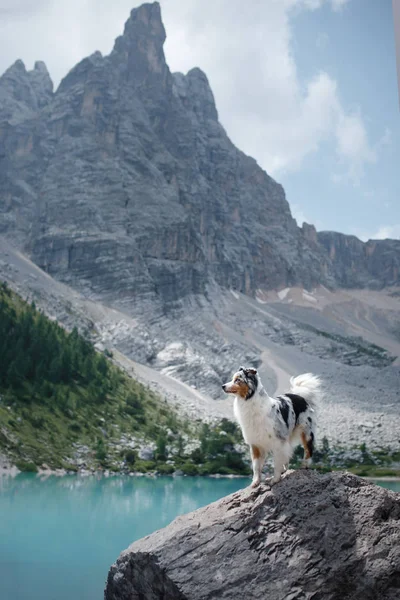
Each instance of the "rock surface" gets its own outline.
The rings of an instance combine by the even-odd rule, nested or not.
[[[310,289],[315,285],[378,286],[399,283],[399,248],[397,242],[378,242],[366,247],[361,241],[335,244],[309,226],[298,227],[292,216],[283,188],[232,143],[221,125],[207,76],[197,67],[185,74],[170,72],[162,49],[166,37],[158,2],[134,9],[110,55],[104,57],[98,52],[84,59],[69,72],[55,92],[45,65],[38,61],[29,73],[20,59],[0,78],[0,232],[28,254],[34,262],[58,279],[103,301],[123,301],[131,308],[162,312],[192,294],[206,294],[213,283],[252,295],[260,288],[269,289],[298,285]]]
[[[352,475],[340,473],[321,475],[313,471],[288,473],[272,490],[266,487],[254,492],[245,489],[195,512],[178,518],[166,528],[136,542],[123,552],[109,571],[104,600],[158,600],[162,598],[170,600],[264,599],[279,600],[397,600],[400,596],[400,495],[378,487]]]
[[[354,287],[379,288],[396,284],[399,280],[400,272],[400,240],[370,240],[364,243],[354,236],[325,231],[317,233],[317,239],[328,253],[333,266],[335,278],[338,285],[345,288]]]

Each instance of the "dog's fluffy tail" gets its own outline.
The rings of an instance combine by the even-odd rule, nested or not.
[[[310,373],[306,373],[295,377],[291,377],[290,382],[291,388],[291,392],[303,397],[312,407],[315,407],[322,398],[323,394],[321,387],[322,383],[320,378]]]

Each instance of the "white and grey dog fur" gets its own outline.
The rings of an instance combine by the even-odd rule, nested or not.
[[[291,391],[276,398],[270,397],[263,386],[256,369],[240,367],[238,371],[234,374],[231,381],[222,385],[223,391],[235,395],[234,406],[235,416],[241,428],[245,442],[250,446],[253,470],[253,476],[252,487],[260,485],[262,470],[267,454],[272,452],[274,461],[274,475],[270,483],[275,483],[279,481],[292,455],[295,445],[301,442],[304,448],[304,463],[307,467],[312,459],[315,435],[316,417],[315,407],[322,395],[320,379],[309,372],[290,379]]]

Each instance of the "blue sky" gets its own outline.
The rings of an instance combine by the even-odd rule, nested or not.
[[[400,237],[400,117],[395,58],[392,6],[391,0],[349,0],[343,10],[335,13],[326,5],[319,10],[299,12],[293,19],[293,51],[301,80],[306,81],[317,71],[322,70],[327,72],[337,81],[342,104],[349,110],[361,115],[368,136],[369,142],[375,153],[374,161],[366,163],[359,177],[346,177],[343,168],[335,155],[334,143],[328,141],[321,146],[318,152],[309,155],[297,172],[283,174],[281,180],[286,189],[288,198],[295,206],[294,212],[305,216],[321,228],[338,230],[365,238],[378,235]],[[310,180],[313,184],[310,194]]]
[[[252,0],[246,3],[242,0],[160,0],[167,37],[165,51],[170,70],[186,72],[195,65],[202,68],[208,77],[215,96],[220,119],[232,140],[239,148],[255,158],[262,167],[284,186],[293,213],[300,225],[304,219],[319,228],[356,234],[363,239],[374,237],[400,237],[400,115],[397,85],[391,0]],[[56,85],[79,60],[97,50],[109,54],[132,8],[141,4],[140,0],[70,0],[66,3],[55,0],[0,0],[0,73],[20,57],[30,69],[35,60],[44,60]]]

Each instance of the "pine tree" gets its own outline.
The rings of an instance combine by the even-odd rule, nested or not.
[[[161,430],[157,438],[156,443],[156,451],[155,455],[157,460],[160,460],[165,461],[167,457],[167,438],[165,430]]]
[[[10,363],[10,364],[7,370],[6,381],[8,385],[17,388],[21,386],[23,382],[23,379],[19,370],[19,363],[15,360]]]

